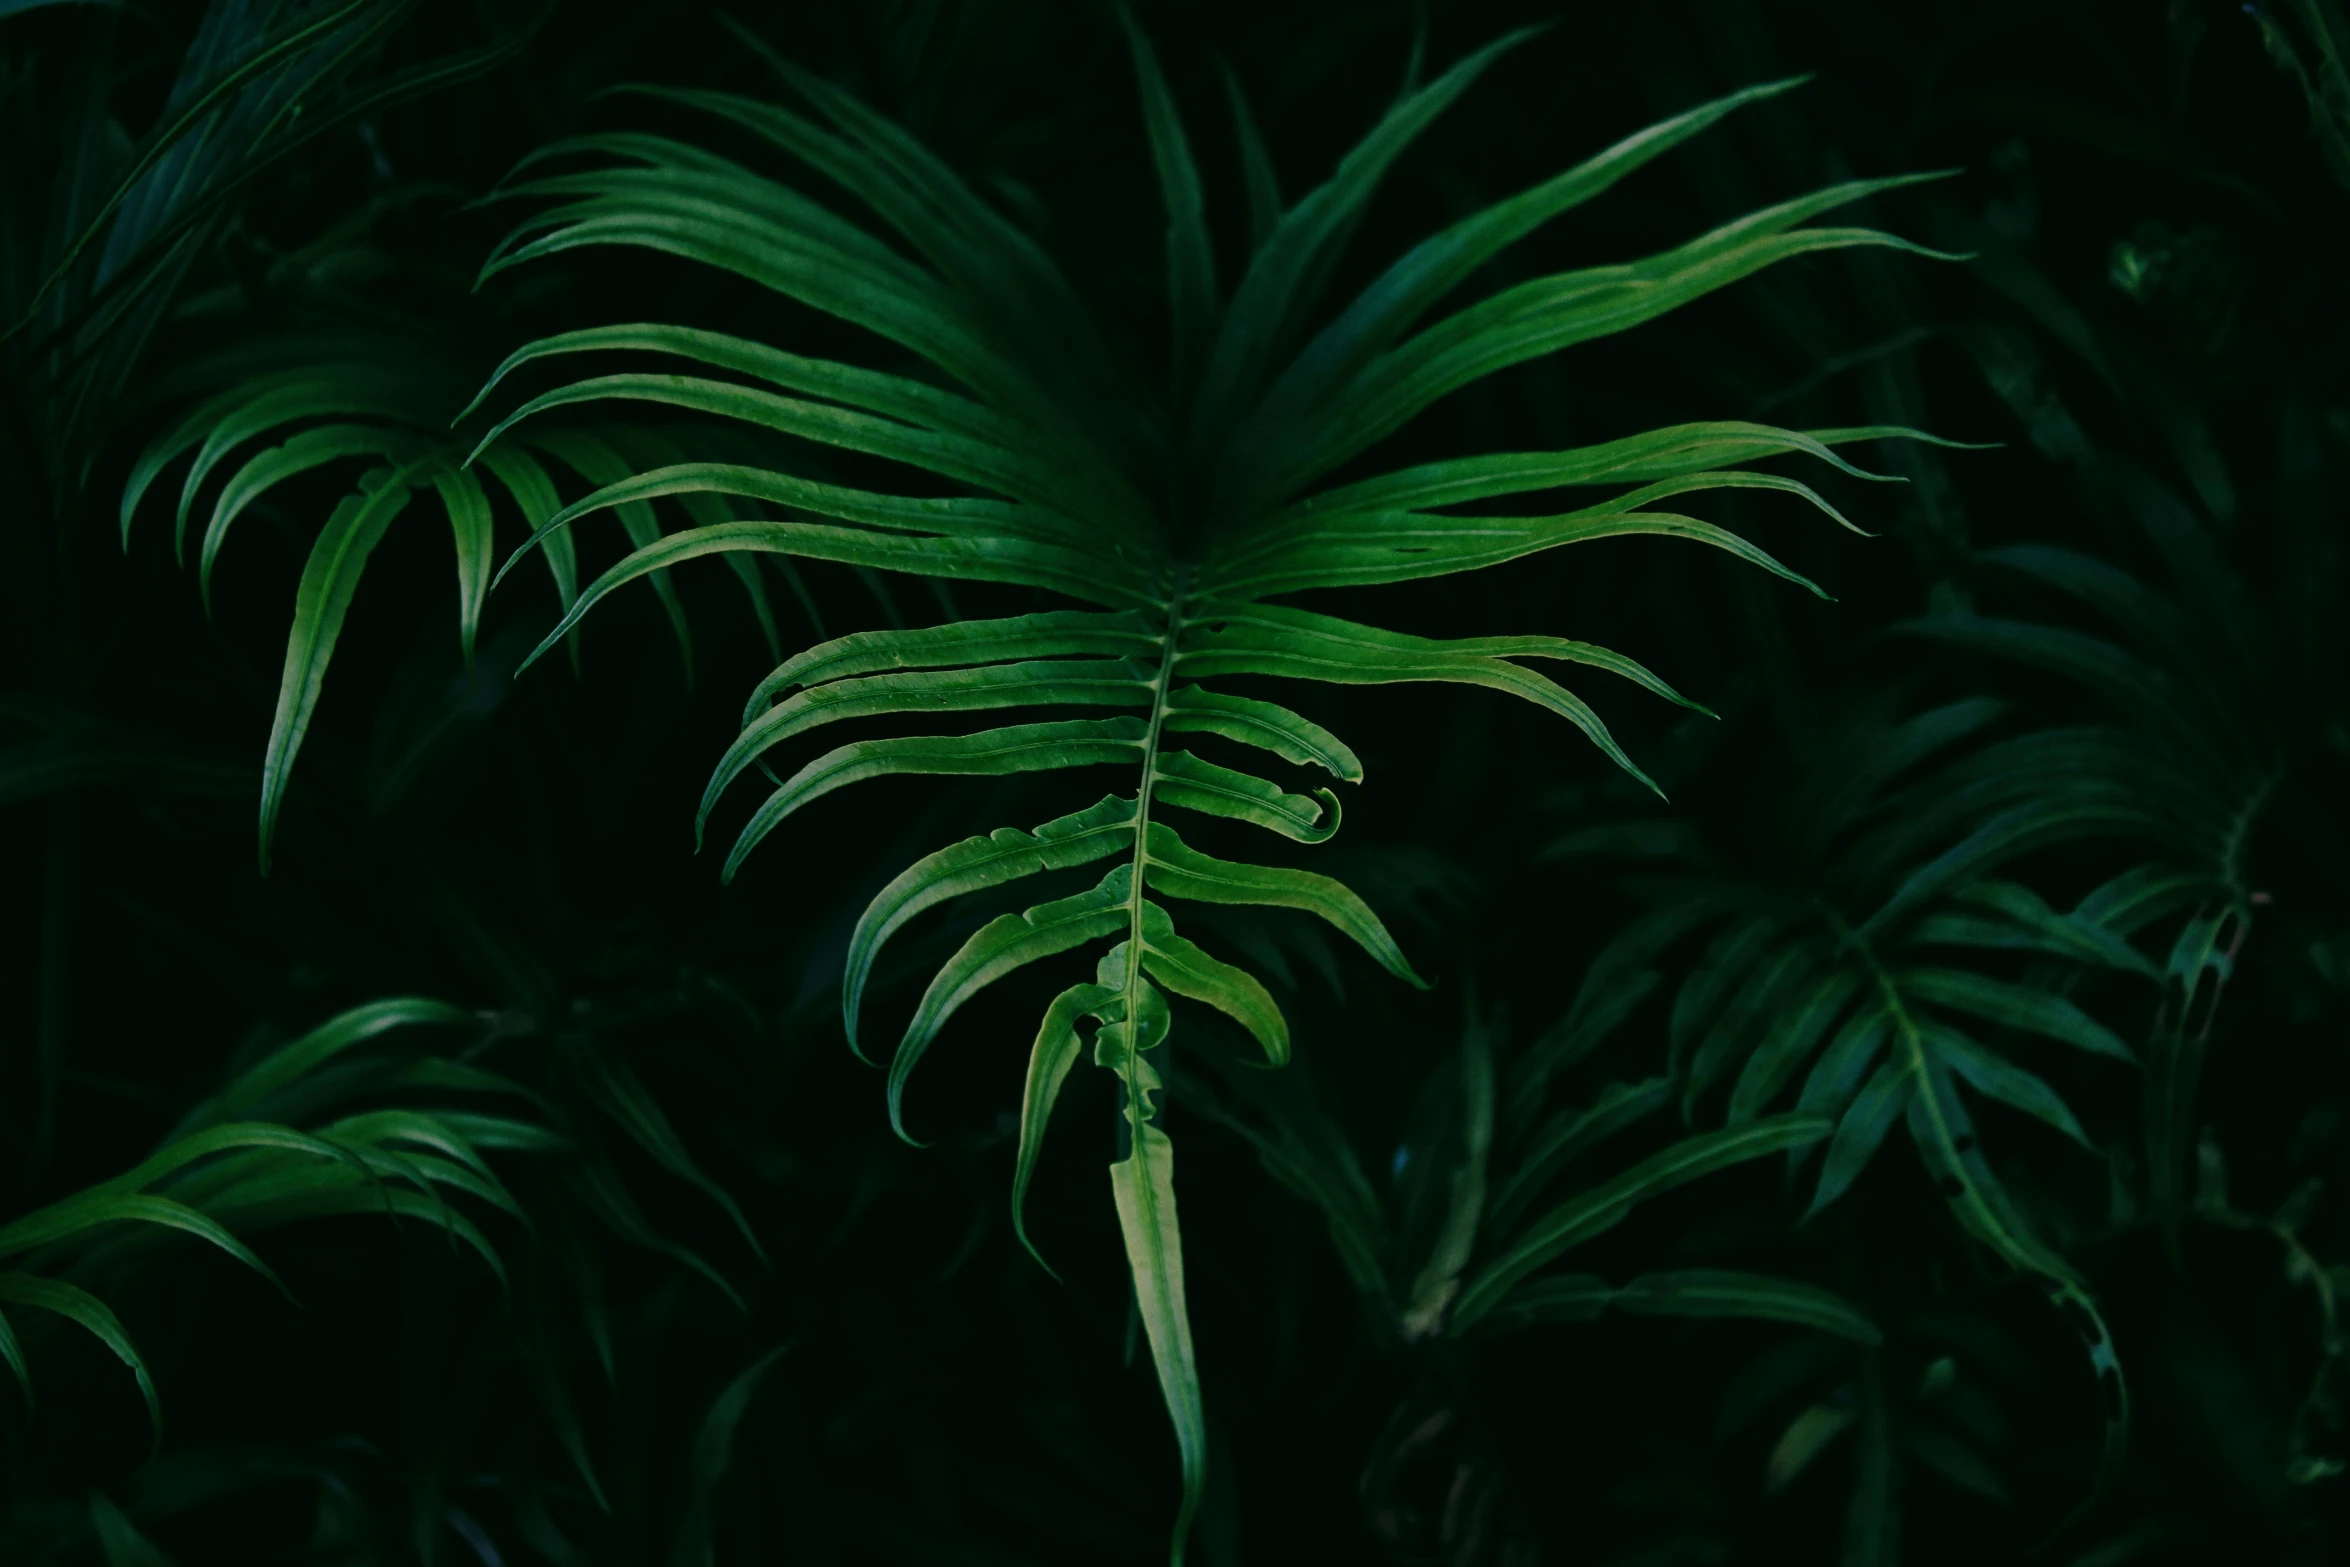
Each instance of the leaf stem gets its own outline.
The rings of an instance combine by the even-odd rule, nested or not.
[[[1130,1146],[1140,1148],[1142,1127],[1152,1119],[1152,1110],[1138,1085],[1142,1066],[1140,1020],[1142,1013],[1145,884],[1156,763],[1167,713],[1188,585],[1184,566],[1176,565],[1172,570],[1160,668],[1150,685],[1151,707],[1146,730],[1136,804],[1128,906],[1128,950],[1123,981],[1123,997],[1130,1047],[1120,1072],[1126,1092]]]
[[[1936,1147],[1926,1158],[1946,1201],[1968,1229],[2012,1266],[2038,1276],[2052,1301],[2082,1339],[2103,1408],[2104,1441],[2099,1472],[2090,1491],[2049,1536],[2060,1534],[2104,1498],[2118,1473],[2130,1422],[2130,1397],[2108,1327],[2084,1280],[2050,1249],[2018,1228],[1967,1169],[1966,1158],[1978,1150],[1970,1132],[1963,1143],[1946,1113],[1922,1028],[1905,1004],[1898,985],[1867,942],[1845,927],[1844,940],[1866,967],[1886,1005],[1895,1029],[1895,1045],[1913,1082],[1910,1101],[1913,1141],[1922,1123]]]

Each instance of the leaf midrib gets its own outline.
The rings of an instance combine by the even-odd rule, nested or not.
[[[1133,1157],[1140,1157],[1143,1129],[1150,1119],[1150,1109],[1139,1088],[1142,1067],[1139,1025],[1143,985],[1144,917],[1152,804],[1160,742],[1168,713],[1185,607],[1187,573],[1180,564],[1171,570],[1160,668],[1149,686],[1151,707],[1146,730],[1136,802],[1128,907],[1127,959],[1122,980],[1123,1002],[1130,1046],[1120,1066]]]

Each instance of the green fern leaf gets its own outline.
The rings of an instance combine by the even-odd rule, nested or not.
[[[1094,888],[989,921],[937,970],[892,1058],[887,1101],[900,1128],[907,1077],[955,1010],[1001,976],[1094,943],[1111,943],[1092,984],[1061,990],[1032,1048],[1014,1181],[1016,1225],[1052,1107],[1091,1020],[1096,1061],[1119,1077],[1124,1132],[1112,1177],[1136,1292],[1184,1459],[1186,1521],[1197,1503],[1204,1446],[1156,1051],[1170,1027],[1165,991],[1224,1012],[1277,1064],[1291,1052],[1290,1026],[1258,978],[1195,943],[1151,897],[1317,914],[1407,983],[1418,975],[1371,906],[1332,877],[1199,854],[1165,823],[1170,808],[1220,817],[1311,847],[1339,830],[1339,801],[1175,745],[1191,736],[1359,783],[1363,764],[1343,739],[1277,702],[1219,689],[1232,676],[1366,684],[1443,681],[1511,693],[1573,723],[1616,765],[1646,780],[1584,700],[1527,661],[1590,667],[1695,708],[1633,658],[1558,636],[1420,639],[1267,601],[1303,589],[1423,580],[1595,539],[1644,534],[1695,539],[1811,587],[1745,539],[1656,503],[1728,489],[1784,493],[1851,526],[1799,481],[1740,465],[1801,454],[1853,473],[1836,444],[1910,435],[1894,428],[1797,433],[1743,422],[1680,426],[1576,452],[1463,459],[1312,491],[1322,477],[1448,392],[1528,358],[1635,325],[1797,254],[1905,242],[1809,219],[1907,181],[1857,181],[1771,208],[1646,261],[1540,280],[1430,322],[1422,319],[1500,250],[1783,82],[1705,104],[1430,239],[1322,324],[1314,314],[1342,246],[1394,158],[1520,36],[1504,39],[1401,98],[1325,184],[1280,213],[1266,159],[1243,135],[1258,240],[1230,298],[1219,298],[1199,173],[1149,40],[1128,30],[1167,214],[1174,406],[1137,392],[1059,266],[914,139],[840,90],[769,54],[789,103],[704,91],[650,90],[836,186],[861,212],[853,218],[748,165],[669,138],[622,132],[578,136],[529,158],[501,194],[545,204],[492,253],[485,276],[591,245],[649,248],[720,269],[880,337],[921,361],[923,378],[814,359],[720,333],[643,323],[565,333],[516,350],[483,392],[531,362],[620,353],[667,363],[582,376],[522,402],[491,428],[486,463],[568,407],[646,401],[771,444],[760,461],[655,460],[548,514],[503,569],[592,513],[618,510],[639,547],[571,600],[535,660],[616,589],[710,555],[800,558],[1046,591],[1095,607],[840,637],[787,659],[758,685],[702,799],[697,833],[745,773],[837,719],[919,719],[1020,708],[1128,708],[1116,717],[1020,722],[972,733],[858,739],[799,765],[751,815],[723,864],[728,878],[783,820],[852,782],[907,773],[984,777],[1117,765],[1131,783],[1087,812],[939,848],[883,888],[852,936],[842,1003],[853,1046],[881,947],[910,921],[960,895],[1117,856]],[[1570,485],[1608,485],[1624,492],[1559,516],[1459,516],[1435,508]],[[1644,1195],[1711,1167],[1701,1156],[1682,1173],[1657,1166],[1520,1258],[1520,1272]],[[908,477],[903,495],[835,484],[792,455],[810,443],[847,450]],[[1785,1117],[1722,1134],[1725,1147],[1786,1147]],[[1369,1278],[1378,1244],[1347,1207],[1349,1267]],[[683,504],[693,525],[664,535],[628,517],[656,504]],[[1282,1177],[1342,1198],[1344,1178],[1293,1161]],[[1826,1136],[1826,1119],[1802,1116],[1802,1139]],[[1779,1052],[1795,1072],[1812,1036]],[[1489,1266],[1480,1300],[1508,1286]],[[1544,1049],[1545,1073],[1573,1051]]]

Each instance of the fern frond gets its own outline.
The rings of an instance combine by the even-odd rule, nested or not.
[[[2117,766],[2082,765],[2088,755],[2146,757],[2122,732],[2051,729],[1992,739],[2002,704],[1971,698],[1899,720],[1863,708],[1822,741],[1771,834],[1783,860],[1778,878],[1737,881],[1705,876],[1663,889],[1664,904],[1594,963],[1576,1010],[1611,1025],[1638,1004],[1669,945],[1707,936],[1677,989],[1669,1023],[1672,1077],[1687,1117],[1727,1082],[1726,1126],[1756,1125],[1792,1091],[1795,1113],[1830,1117],[1833,1127],[1809,1203],[1813,1216],[1841,1198],[1881,1152],[1898,1123],[1961,1227],[2012,1267],[2041,1281],[2079,1332],[2106,1407],[2107,1479],[2127,1434],[2129,1398],[2101,1311],[2078,1272],[2026,1219],[1986,1155],[1969,1104],[1989,1102],[2033,1119],[2092,1153],[2096,1146],[2060,1092],[2020,1058],[2055,1045],[2134,1068],[2142,1056],[2078,1000],[2101,982],[2160,983],[2161,967],[2131,939],[2143,927],[2127,891],[2100,889],[2061,912],[2007,872],[2051,846],[2137,840],[2163,831],[2158,791],[2124,785]],[[1530,1074],[1521,1093],[1538,1095],[1542,1078]]]
[[[862,210],[852,219],[731,157],[635,132],[578,137],[527,159],[503,194],[544,203],[491,257],[483,276],[588,246],[631,245],[721,269],[877,336],[922,363],[923,378],[808,357],[726,334],[641,323],[567,333],[516,350],[489,383],[549,360],[652,355],[665,366],[580,376],[519,403],[489,436],[511,443],[542,413],[617,400],[659,404],[769,443],[773,460],[661,462],[612,479],[536,524],[535,545],[595,512],[682,502],[696,525],[643,545],[578,595],[540,655],[613,590],[705,555],[770,554],[1044,590],[1099,607],[842,637],[788,659],[759,684],[701,802],[697,832],[743,773],[836,720],[898,718],[922,728],[839,745],[786,774],[737,835],[724,876],[789,817],[845,785],[898,773],[980,776],[1117,766],[1130,782],[1096,806],[1025,833],[1005,828],[930,853],[880,892],[853,936],[842,1000],[853,1046],[877,952],[906,922],[956,896],[1111,860],[1093,886],[984,924],[937,971],[893,1053],[888,1106],[902,1133],[903,1088],[951,1015],[989,985],[1031,964],[1107,944],[1091,982],[1060,991],[1033,1046],[1014,1185],[1016,1217],[1058,1091],[1092,1022],[1095,1058],[1120,1081],[1121,1151],[1111,1176],[1140,1307],[1184,1455],[1186,1521],[1199,1496],[1201,1436],[1159,1067],[1172,994],[1222,1010],[1278,1065],[1290,1052],[1290,1026],[1258,979],[1193,944],[1158,898],[1311,912],[1410,984],[1419,977],[1371,906],[1332,877],[1206,856],[1183,842],[1171,812],[1225,817],[1309,846],[1337,831],[1338,796],[1304,792],[1190,749],[1198,737],[1359,783],[1363,764],[1341,738],[1278,703],[1220,689],[1234,675],[1344,683],[1449,682],[1508,692],[1572,722],[1619,767],[1644,778],[1589,705],[1529,662],[1582,664],[1694,707],[1633,658],[1558,636],[1421,639],[1268,601],[1306,589],[1422,580],[1594,539],[1642,533],[1694,539],[1812,587],[1735,533],[1662,504],[1720,489],[1779,490],[1850,524],[1806,485],[1744,464],[1799,453],[1856,474],[1836,445],[1912,435],[1894,428],[1804,433],[1739,422],[1681,426],[1574,452],[1466,458],[1312,491],[1312,485],[1453,390],[1527,359],[1636,325],[1787,258],[1857,245],[1918,248],[1868,229],[1804,227],[1812,218],[1909,181],[1856,181],[1766,210],[1645,261],[1540,279],[1427,323],[1422,319],[1498,251],[1734,111],[1794,84],[1759,86],[1684,114],[1429,240],[1320,324],[1320,290],[1386,168],[1519,34],[1404,95],[1324,184],[1278,215],[1260,157],[1251,183],[1262,233],[1230,298],[1219,298],[1197,167],[1148,39],[1128,24],[1146,126],[1167,203],[1173,410],[1114,370],[1085,300],[1055,264],[933,154],[838,89],[770,56],[795,106],[703,91],[646,90],[820,176]],[[1556,516],[1464,516],[1437,509],[1576,485],[1621,492]],[[840,485],[792,454],[829,445],[906,475],[905,494]],[[1552,1236],[1468,1285],[1481,1311],[1565,1243]],[[1119,709],[1104,717],[1033,716],[968,733],[929,729],[939,717],[1020,710]],[[1737,1144],[1821,1135],[1831,1123],[1808,1114],[1722,1135]]]

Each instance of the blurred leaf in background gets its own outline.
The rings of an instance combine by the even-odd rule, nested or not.
[[[2350,1220],[2350,714],[2342,614],[2350,443],[2350,26],[2335,0],[1894,7],[1860,0],[1689,0],[1638,8],[845,0],[778,13],[398,0],[0,4],[0,604],[0,1560],[42,1563],[1162,1562],[1189,1492],[1188,1559],[1447,1563],[2336,1561],[2348,1537]],[[862,759],[1008,705],[1058,732],[1135,723],[1209,756],[1082,778],[961,766],[760,815],[742,877],[695,853],[695,815],[813,722]],[[1555,488],[1600,473],[1721,549],[1521,549],[1620,517]],[[1138,1289],[1120,1229],[1171,1192],[1135,1160],[1182,1143],[1181,1291]],[[887,1081],[851,1053],[892,1006],[921,1015]],[[1263,864],[1228,821],[1169,819],[1185,791],[1289,836]],[[1548,681],[1560,657],[1631,675],[1647,692]],[[1096,845],[1130,881],[1088,905]],[[1791,515],[1811,498],[1876,540]]]

